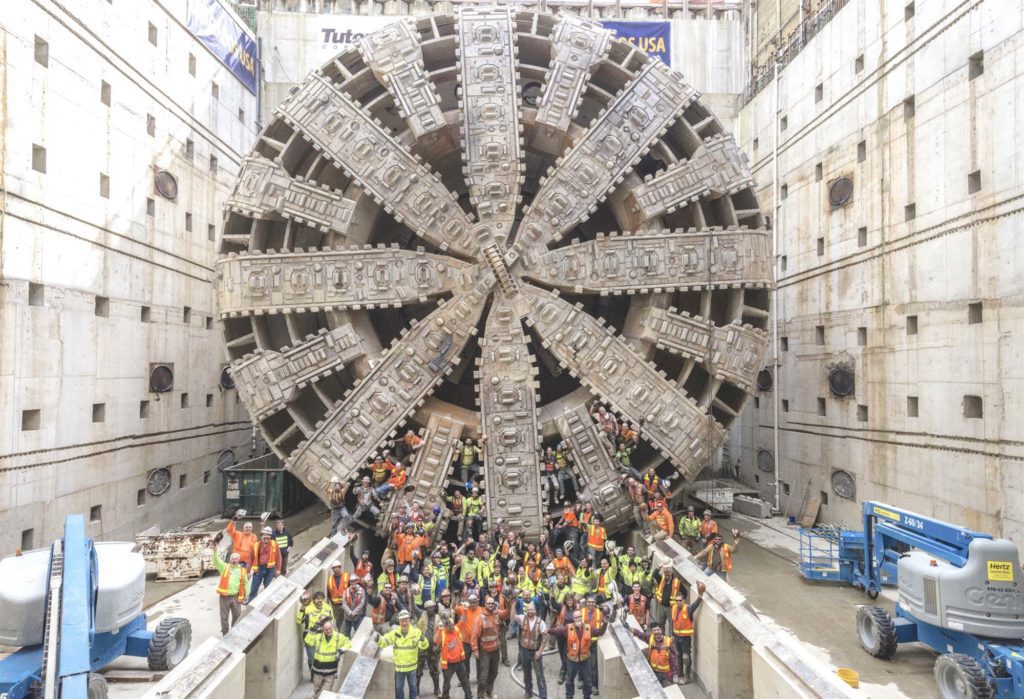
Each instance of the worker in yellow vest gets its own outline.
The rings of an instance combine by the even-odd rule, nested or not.
[[[690,604],[685,604],[685,596],[681,593],[677,594],[670,608],[670,621],[673,641],[680,666],[679,670],[681,681],[685,684],[691,682],[692,658],[692,643],[694,634],[693,617],[701,603],[705,588],[704,582],[697,582],[698,599]]]
[[[331,619],[325,618],[315,627],[312,637],[312,645],[313,651],[311,668],[313,681],[313,699],[317,699],[323,691],[333,691],[338,677],[338,666],[342,653],[351,647],[350,639],[340,632],[334,629],[334,625]]]
[[[321,628],[324,620],[334,621],[332,608],[325,600],[325,596],[322,591],[318,591],[311,596],[306,590],[301,597],[297,611],[296,620],[301,629],[305,652],[307,657],[307,665],[312,674],[313,659],[314,655],[313,636]]]
[[[293,536],[286,530],[284,519],[280,519],[275,522],[274,539],[277,544],[281,559],[280,572],[281,575],[287,575],[287,565],[290,550],[294,544]]]
[[[688,551],[692,554],[700,549],[700,536],[701,520],[695,516],[695,509],[692,505],[688,506],[686,514],[679,520],[678,529],[679,535],[684,539],[684,543]]]
[[[395,685],[395,699],[405,699],[404,689],[408,685],[409,699],[417,699],[417,685],[416,672],[419,662],[419,654],[428,650],[429,642],[418,627],[412,625],[410,612],[403,610],[398,615],[399,627],[381,636],[378,644],[381,649],[394,645]]]
[[[226,635],[232,626],[237,623],[241,615],[242,607],[248,596],[249,579],[245,568],[240,562],[240,557],[238,553],[232,553],[227,564],[221,559],[215,545],[213,549],[213,560],[216,568],[220,574],[220,578],[217,588],[219,603],[221,631],[222,635]],[[215,544],[223,537],[219,532],[214,539]]]

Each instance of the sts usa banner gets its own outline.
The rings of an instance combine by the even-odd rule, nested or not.
[[[187,0],[187,27],[207,48],[213,52],[252,93],[257,94],[258,67],[256,43],[221,5],[218,0]]]
[[[671,65],[671,23],[666,21],[601,21],[604,27],[615,31],[617,38],[621,39],[650,55],[659,58],[667,65]]]

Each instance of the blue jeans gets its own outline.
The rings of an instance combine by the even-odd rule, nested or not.
[[[254,599],[258,593],[262,582],[264,588],[269,587],[275,576],[276,572],[276,568],[267,566],[258,566],[253,573],[251,581],[251,587],[249,597],[250,600]]]
[[[728,576],[727,572],[723,571],[715,571],[709,567],[706,567],[703,572],[708,575],[716,575],[722,579],[728,582]]]
[[[539,699],[547,699],[547,690],[542,658],[535,659],[538,651],[536,651],[520,648],[519,657],[519,662],[522,668],[525,692],[532,693],[532,674],[536,674],[536,679],[539,697]]]
[[[338,532],[339,528],[343,531],[348,530],[350,523],[351,516],[346,507],[331,508],[331,524],[329,536],[333,536]]]
[[[342,622],[342,633],[346,636],[351,639],[361,623],[365,615],[361,615],[353,620],[343,619]]]
[[[395,695],[396,699],[405,699],[404,686],[408,683],[409,695],[409,699],[417,699],[417,685],[416,670],[415,669],[405,672],[396,672],[395,677]]]
[[[577,662],[567,658],[566,663],[567,669],[566,686],[566,699],[573,699],[575,691],[575,681],[578,674],[582,682],[582,687],[583,699],[591,699],[590,659]]]

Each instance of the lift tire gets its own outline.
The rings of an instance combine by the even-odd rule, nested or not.
[[[159,624],[150,641],[148,651],[148,666],[150,670],[157,670],[164,671],[172,669],[182,662],[188,653],[191,641],[192,633],[190,622],[184,618],[172,617],[162,620]]]
[[[938,656],[934,668],[934,674],[941,699],[991,699],[993,692],[992,686],[986,673],[974,659],[966,654],[952,653]]]
[[[108,683],[102,675],[95,673],[90,673],[87,686],[87,695],[88,699],[108,699]]]
[[[882,659],[890,659],[895,652],[898,644],[895,625],[889,612],[880,607],[870,606],[862,606],[857,613],[857,622],[858,637],[864,650],[874,657]]]
[[[876,600],[879,596],[879,592],[876,588],[871,590],[867,592],[868,597],[872,600]]]

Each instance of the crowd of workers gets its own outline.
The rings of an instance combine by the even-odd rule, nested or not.
[[[435,697],[449,698],[454,677],[467,699],[472,698],[471,675],[475,678],[477,699],[495,699],[494,687],[500,665],[521,667],[525,693],[547,699],[544,663],[545,650],[557,651],[558,681],[572,699],[578,683],[585,699],[600,692],[594,645],[616,614],[633,616],[640,629],[633,632],[645,640],[650,665],[662,684],[691,681],[693,618],[705,590],[700,582],[694,595],[668,565],[653,571],[651,558],[609,540],[602,515],[588,502],[580,502],[578,480],[557,474],[572,468],[572,453],[562,445],[541,454],[541,468],[555,474],[549,485],[562,510],[547,516],[539,536],[529,540],[500,517],[489,522],[477,481],[485,436],[476,445],[468,438],[458,446],[455,468],[469,489],[438,493],[435,504],[424,508],[408,499],[402,462],[423,446],[422,439],[410,432],[401,440],[395,458],[389,452],[375,456],[370,471],[353,490],[357,505],[350,515],[346,502],[347,487],[335,481],[328,490],[332,534],[367,515],[380,517],[379,502],[397,495],[388,523],[386,549],[377,563],[366,550],[356,555],[354,532],[348,542],[351,570],[336,560],[324,589],[304,593],[297,613],[316,696],[336,682],[339,659],[365,617],[371,621],[382,648],[394,647],[397,699],[416,699],[423,675],[429,676]],[[625,434],[611,412],[600,406],[593,414],[619,464],[620,481],[634,502],[636,518],[656,540],[675,537],[712,573],[727,578],[741,536],[733,529],[733,543],[726,544],[709,510],[699,519],[691,506],[676,523],[669,509],[669,484],[652,470],[640,475],[628,461],[639,435],[627,425]],[[222,631],[226,632],[245,601],[286,568],[290,539],[282,521],[256,538],[247,522],[239,533],[234,520],[228,526],[234,549],[227,565],[215,554],[220,580]]]

